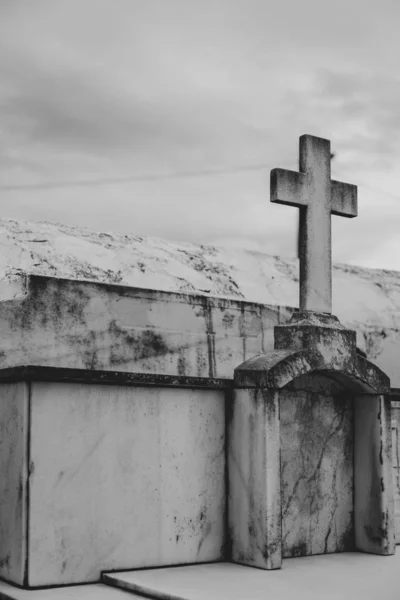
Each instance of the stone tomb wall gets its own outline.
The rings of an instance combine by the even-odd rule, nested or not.
[[[16,584],[33,587],[99,581],[100,571],[220,560],[223,555],[225,539],[225,392],[221,389],[201,389],[67,383],[52,381],[20,381],[0,384],[0,456],[1,466],[0,489],[0,577]]]
[[[190,294],[182,294],[92,282],[29,275],[0,292],[3,298],[13,295],[13,299],[0,301],[0,329],[2,334],[0,346],[0,368],[24,365],[44,365],[73,368],[206,377],[222,377],[233,378],[233,371],[238,365],[258,353],[263,353],[273,349],[273,330],[276,325],[284,324],[297,309],[291,307],[261,304]],[[379,342],[367,343],[367,355],[391,378],[392,387],[400,387],[400,346],[393,338],[393,332],[382,332],[378,334]],[[358,345],[365,347],[364,333],[366,324],[350,323],[350,329],[357,329]],[[346,324],[346,314],[339,314],[342,323]]]
[[[28,465],[29,430],[28,423],[28,389],[25,383],[21,382],[6,384],[0,384],[0,577],[12,582],[22,585],[24,578],[27,559],[27,533]]]
[[[26,296],[0,303],[1,346],[0,365],[6,367],[34,364],[82,370],[81,380],[67,375],[47,381],[30,376],[0,383],[0,446],[2,507],[0,513],[0,577],[20,585],[38,586],[97,581],[101,570],[220,560],[225,554],[225,389],[239,363],[272,347],[274,326],[287,321],[293,309],[225,300],[34,276],[29,278]],[[339,462],[342,451],[347,458],[351,453],[350,433],[354,421],[349,400],[338,401],[333,386],[328,395],[325,380],[315,379],[300,382],[307,387],[301,392],[296,381],[283,392],[281,407],[284,477],[282,498],[287,509],[284,556],[350,548],[349,491],[357,471],[368,471],[373,457],[358,453],[358,459]],[[118,384],[118,375],[139,374],[149,386]],[[240,465],[252,434],[241,427],[238,438],[243,449],[234,468]],[[360,398],[357,411],[366,428],[378,417],[364,412]],[[299,515],[318,533],[311,536],[299,524]],[[157,383],[156,373],[168,378],[174,387]],[[245,464],[239,477],[247,477],[254,467]],[[367,491],[361,513],[369,514]],[[188,381],[195,376],[204,378],[203,383]],[[320,425],[310,427],[307,414]],[[374,440],[371,447],[374,455],[380,455]],[[365,481],[364,489],[372,491],[372,482]],[[272,448],[276,440],[270,436],[267,446]],[[242,409],[246,411],[249,404],[245,398]],[[369,440],[363,439],[361,446],[366,448]],[[362,438],[363,424],[357,437]]]
[[[396,539],[396,543],[400,545],[400,392],[398,389],[396,393],[392,394],[392,398],[394,398],[391,403],[392,415],[392,420],[391,424],[392,428],[392,448],[393,470],[394,502]]]
[[[0,302],[0,368],[24,365],[45,365],[57,367],[200,377],[219,377],[232,378],[235,367],[248,358],[265,351],[273,345],[273,326],[286,321],[291,315],[294,309],[210,297],[164,292],[88,282],[36,276],[28,276],[25,294],[17,298]]]
[[[278,350],[246,362],[235,370],[234,389],[228,422],[228,518],[233,561],[269,570],[281,568],[283,558],[350,551],[359,551],[385,555],[393,554],[395,550],[391,429],[391,399],[385,392],[388,388],[388,379],[374,370],[372,364],[364,374],[356,369],[365,364],[356,357],[354,365],[342,370],[335,369],[321,356],[316,358],[320,367],[312,367],[314,349],[297,351]]]
[[[320,373],[297,378],[282,390],[280,396],[281,479],[282,545],[282,557],[304,556],[354,550],[353,502],[354,480],[354,410],[352,394],[343,392],[343,388]]]

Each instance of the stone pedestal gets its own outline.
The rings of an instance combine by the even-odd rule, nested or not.
[[[228,432],[229,506],[229,523],[233,561],[266,569],[280,568],[282,557],[302,556],[357,550],[382,555],[393,554],[395,550],[392,475],[390,399],[385,397],[390,385],[388,377],[357,352],[355,332],[345,329],[335,316],[304,311],[295,313],[287,325],[275,327],[275,350],[245,362],[235,370],[234,394]]]

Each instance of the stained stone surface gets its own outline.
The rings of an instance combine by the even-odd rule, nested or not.
[[[234,391],[227,434],[228,440],[228,519],[232,561],[265,569],[280,569],[282,560],[281,547],[281,512],[279,486],[280,441],[279,434],[279,392],[263,389],[240,389]]]
[[[282,542],[282,557],[302,556],[354,550],[353,505],[353,404],[351,396],[342,391],[341,386],[322,375],[301,376],[281,391],[280,409],[281,447]]]
[[[395,521],[396,543],[400,545],[400,403],[397,399],[395,402],[392,402],[392,420],[391,424],[392,430],[392,458],[393,478],[394,500],[394,513]]]
[[[225,299],[108,285],[85,281],[72,281],[31,275],[28,279],[27,295],[12,301],[0,302],[0,327],[2,334],[0,353],[0,367],[20,366],[25,364],[118,371],[204,377],[232,377],[234,368],[243,361],[273,346],[273,327],[287,320],[294,310],[283,307],[269,306]]]
[[[357,550],[379,554],[386,556],[395,553],[395,529],[393,491],[392,443],[390,395],[365,395],[361,394],[355,397],[354,406],[355,423],[354,432],[354,513],[355,545]]]
[[[34,586],[67,584],[99,581],[101,571],[221,560],[225,538],[225,399],[223,391],[213,390],[173,389],[33,382],[31,397],[31,449],[29,563],[29,585]]]
[[[27,485],[28,405],[28,387],[25,382],[0,384],[0,577],[8,580],[19,585],[23,584],[26,562]]]
[[[232,377],[234,369],[242,362],[259,353],[270,351],[274,346],[273,327],[287,322],[295,309],[282,305],[284,298],[294,306],[298,285],[294,280],[298,266],[265,255],[265,273],[273,273],[264,279],[253,275],[255,262],[242,268],[252,285],[248,288],[239,282],[246,298],[256,300],[251,290],[260,289],[259,303],[127,287],[84,281],[75,281],[30,275],[26,279],[26,287],[19,283],[14,299],[0,301],[0,327],[2,334],[0,354],[0,368],[24,365],[47,365],[62,367],[208,377]],[[389,375],[393,386],[400,386],[400,328],[398,324],[399,305],[397,296],[398,278],[391,272],[356,269],[344,266],[335,268],[334,304],[336,313],[346,327],[357,330],[357,343],[379,367]],[[0,280],[0,297],[4,296]]]

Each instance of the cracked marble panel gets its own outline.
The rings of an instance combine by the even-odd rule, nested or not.
[[[352,398],[338,384],[319,374],[300,377],[282,390],[280,405],[281,451],[282,535],[282,557],[302,556],[354,550],[353,503],[353,432],[354,414]]]
[[[220,391],[167,388],[50,383],[32,383],[32,394],[30,477],[29,584],[33,586],[80,583],[98,580],[102,571],[218,560],[222,558],[225,538],[225,396]]]

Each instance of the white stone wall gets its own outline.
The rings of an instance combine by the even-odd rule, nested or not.
[[[19,585],[23,585],[26,572],[27,493],[28,453],[28,386],[25,382],[18,383],[0,384],[0,577]]]
[[[233,369],[246,359],[269,348],[273,343],[273,327],[289,318],[293,311],[288,309],[200,296],[169,293],[110,285],[40,277],[30,278],[26,297],[0,302],[0,329],[2,333],[0,344],[0,368],[30,364],[77,368],[177,375],[233,378]]]
[[[164,388],[51,383],[32,383],[30,447],[31,466],[29,511],[29,585],[35,586],[97,581],[102,570],[111,570],[219,560],[222,556],[225,540],[224,522],[225,516],[225,400],[223,391]]]
[[[290,307],[269,305],[197,295],[181,294],[98,283],[36,276],[29,276],[25,297],[20,293],[13,299],[0,301],[0,368],[25,364],[177,375],[232,378],[235,367],[255,355],[273,349],[273,327],[287,321],[295,309]],[[357,331],[357,345],[366,352],[368,357],[389,375],[392,387],[400,387],[400,332],[393,317],[392,327],[378,327],[373,297],[370,314],[360,308],[358,321],[353,310],[354,297],[350,295],[337,314],[343,324]],[[382,307],[381,316],[387,319],[388,309]]]
[[[353,490],[354,486],[353,465],[354,422],[353,399],[350,393],[346,393],[343,388],[321,374],[299,377],[283,390],[280,397],[281,472],[282,514],[282,557],[313,555],[354,550],[353,509]]]

